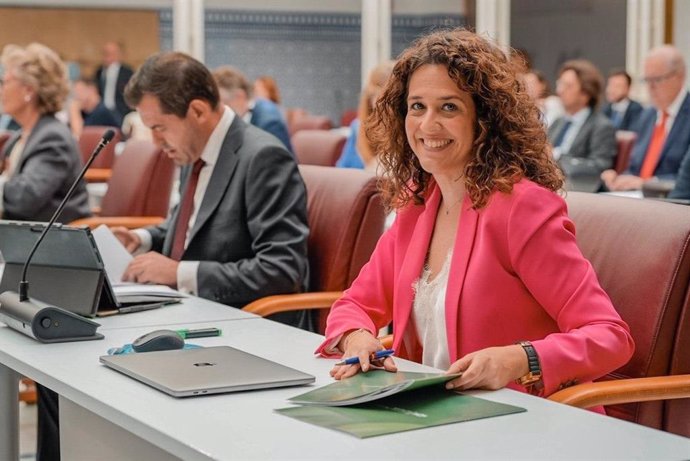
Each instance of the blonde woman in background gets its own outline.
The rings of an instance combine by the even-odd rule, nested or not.
[[[79,149],[67,126],[55,118],[55,114],[62,109],[68,92],[66,67],[55,52],[44,45],[33,43],[24,48],[14,45],[8,45],[4,48],[0,61],[4,70],[0,96],[5,113],[11,116],[21,128],[9,139],[0,155],[5,161],[6,167],[0,178],[0,215],[2,219],[48,221],[77,177],[82,165]],[[68,222],[90,215],[86,188],[83,182],[78,185],[74,195],[63,210],[61,221]]]
[[[391,60],[382,63],[377,66],[370,72],[367,84],[361,93],[357,117],[350,126],[351,132],[343,149],[341,156],[336,165],[338,167],[376,170],[378,163],[376,157],[376,152],[372,149],[371,144],[365,132],[363,123],[372,111],[381,92],[391,74],[395,62]]]

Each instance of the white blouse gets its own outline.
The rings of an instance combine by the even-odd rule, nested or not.
[[[441,270],[432,281],[428,280],[431,274],[429,269],[425,266],[421,276],[414,284],[415,296],[413,307],[413,316],[416,327],[417,335],[423,349],[422,364],[445,370],[450,366],[447,339],[445,315],[445,301],[452,252],[447,257]]]

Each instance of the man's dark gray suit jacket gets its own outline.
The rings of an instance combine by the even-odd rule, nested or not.
[[[304,291],[308,278],[307,241],[309,232],[307,223],[306,190],[294,158],[277,139],[235,117],[225,138],[204,196],[182,260],[200,261],[197,277],[198,296],[222,303],[239,307],[263,296]],[[152,234],[152,250],[170,256],[179,207],[175,207],[164,223],[146,229]],[[182,168],[180,190],[183,195],[192,166]]]
[[[17,220],[48,221],[63,199],[80,172],[82,165],[81,156],[77,144],[67,126],[52,116],[44,115],[35,125],[26,142],[13,176],[4,185],[2,219]],[[85,182],[81,180],[78,184],[74,194],[65,207],[58,221],[65,223],[89,216],[90,210]],[[3,157],[10,154],[21,133],[17,132],[7,143],[3,152]]]
[[[568,180],[568,188],[572,190],[580,190],[590,192],[596,191],[600,185],[599,180],[600,175],[604,170],[612,167],[617,150],[614,128],[610,121],[603,115],[593,110],[576,136],[568,152],[561,155],[558,161]],[[548,138],[553,143],[562,129],[566,119],[562,116],[552,124],[548,131]]]

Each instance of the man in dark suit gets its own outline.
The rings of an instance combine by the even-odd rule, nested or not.
[[[630,131],[635,124],[643,109],[642,105],[638,102],[629,98],[630,89],[632,80],[630,75],[623,69],[614,69],[609,74],[605,92],[607,103],[601,111],[610,119],[616,130],[625,130]]]
[[[80,115],[83,122],[83,126],[111,126],[119,128],[120,124],[111,111],[106,108],[102,101],[95,81],[85,78],[81,78],[74,83],[73,90],[74,100],[80,112],[74,114],[76,118]]]
[[[557,92],[563,105],[566,115],[557,119],[549,128],[548,135],[553,148],[553,153],[567,177],[569,189],[593,192],[599,187],[599,175],[607,168],[611,168],[616,151],[615,131],[609,120],[595,110],[598,102],[603,82],[601,75],[594,65],[584,60],[573,60],[567,62],[561,67],[557,84]]]
[[[252,99],[252,88],[244,75],[236,69],[230,66],[223,66],[213,70],[213,75],[219,88],[221,101],[229,107],[245,121],[273,135],[280,140],[289,151],[293,152],[286,123],[278,105],[269,100],[260,98]]]
[[[94,80],[97,82],[99,93],[105,105],[113,114],[120,124],[126,114],[131,111],[124,98],[124,89],[133,74],[132,68],[121,62],[122,58],[122,46],[116,42],[110,41],[103,46],[103,64],[97,69]]]
[[[603,172],[601,178],[609,190],[640,190],[645,181],[655,178],[667,180],[675,180],[681,164],[690,145],[690,95],[685,88],[686,68],[684,60],[679,50],[669,44],[650,50],[644,64],[644,78],[647,84],[652,105],[641,114],[634,130],[639,134],[631,156],[630,168],[623,174],[618,175],[613,169]]]
[[[306,190],[293,156],[273,137],[247,123],[220,102],[218,90],[212,75],[201,63],[182,53],[162,53],[149,58],[131,80],[125,92],[127,100],[139,113],[145,125],[151,128],[155,142],[181,167],[181,200],[162,225],[131,231],[121,228],[113,230],[130,252],[144,252],[135,257],[125,273],[124,279],[138,282],[164,284],[217,302],[240,307],[262,296],[303,291],[308,280]],[[281,319],[293,325],[305,317],[301,314],[289,314]]]

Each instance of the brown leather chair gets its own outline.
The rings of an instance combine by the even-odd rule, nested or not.
[[[343,147],[347,139],[345,135],[339,132],[327,130],[302,130],[291,136],[291,142],[294,152],[299,164],[306,165],[334,166],[342,153]]]
[[[74,225],[87,225],[92,228],[102,224],[111,226],[120,225],[131,228],[158,223],[167,215],[175,167],[171,159],[150,141],[136,140],[129,140],[113,166],[113,173],[108,185],[107,191],[103,199],[98,217],[86,218],[73,222]]]
[[[619,174],[625,172],[629,166],[632,151],[638,135],[634,131],[617,130],[615,136],[616,136],[617,152],[614,161],[614,169]]]
[[[553,394],[550,399],[586,408],[604,403],[609,415],[655,428],[681,433],[690,437],[690,328],[688,306],[688,286],[690,279],[690,207],[662,202],[571,192],[566,195],[570,214],[575,223],[578,243],[583,253],[591,262],[601,283],[621,316],[629,325],[637,347],[630,362],[596,383],[577,385]],[[683,398],[679,400],[661,400]]]
[[[671,361],[670,375],[690,375],[690,292],[686,297],[682,314],[680,318]],[[669,400],[664,402],[664,429],[670,432],[688,437],[690,437],[690,398]]]
[[[309,293],[265,297],[244,307],[248,311],[264,316],[283,311],[310,308],[329,308],[344,289],[348,288],[370,256],[384,229],[385,214],[380,194],[376,187],[377,179],[373,174],[361,170],[328,168],[301,164],[300,168],[307,190],[308,221],[310,228],[308,251],[310,274]],[[322,332],[325,325],[325,315],[320,322]]]
[[[333,128],[333,125],[330,119],[326,116],[313,115],[302,111],[303,112],[295,112],[289,121],[288,126],[289,135],[292,136],[299,131],[304,130],[329,130]]]
[[[121,133],[119,129],[107,126],[85,126],[80,136],[78,141],[83,163],[87,161],[103,135],[107,130],[111,129],[115,130],[115,135],[110,143],[106,145],[91,165],[91,168],[112,168],[115,157],[115,147],[122,138]]]
[[[343,127],[349,127],[354,119],[358,117],[358,113],[357,109],[347,109],[342,113],[340,122],[340,126]]]

